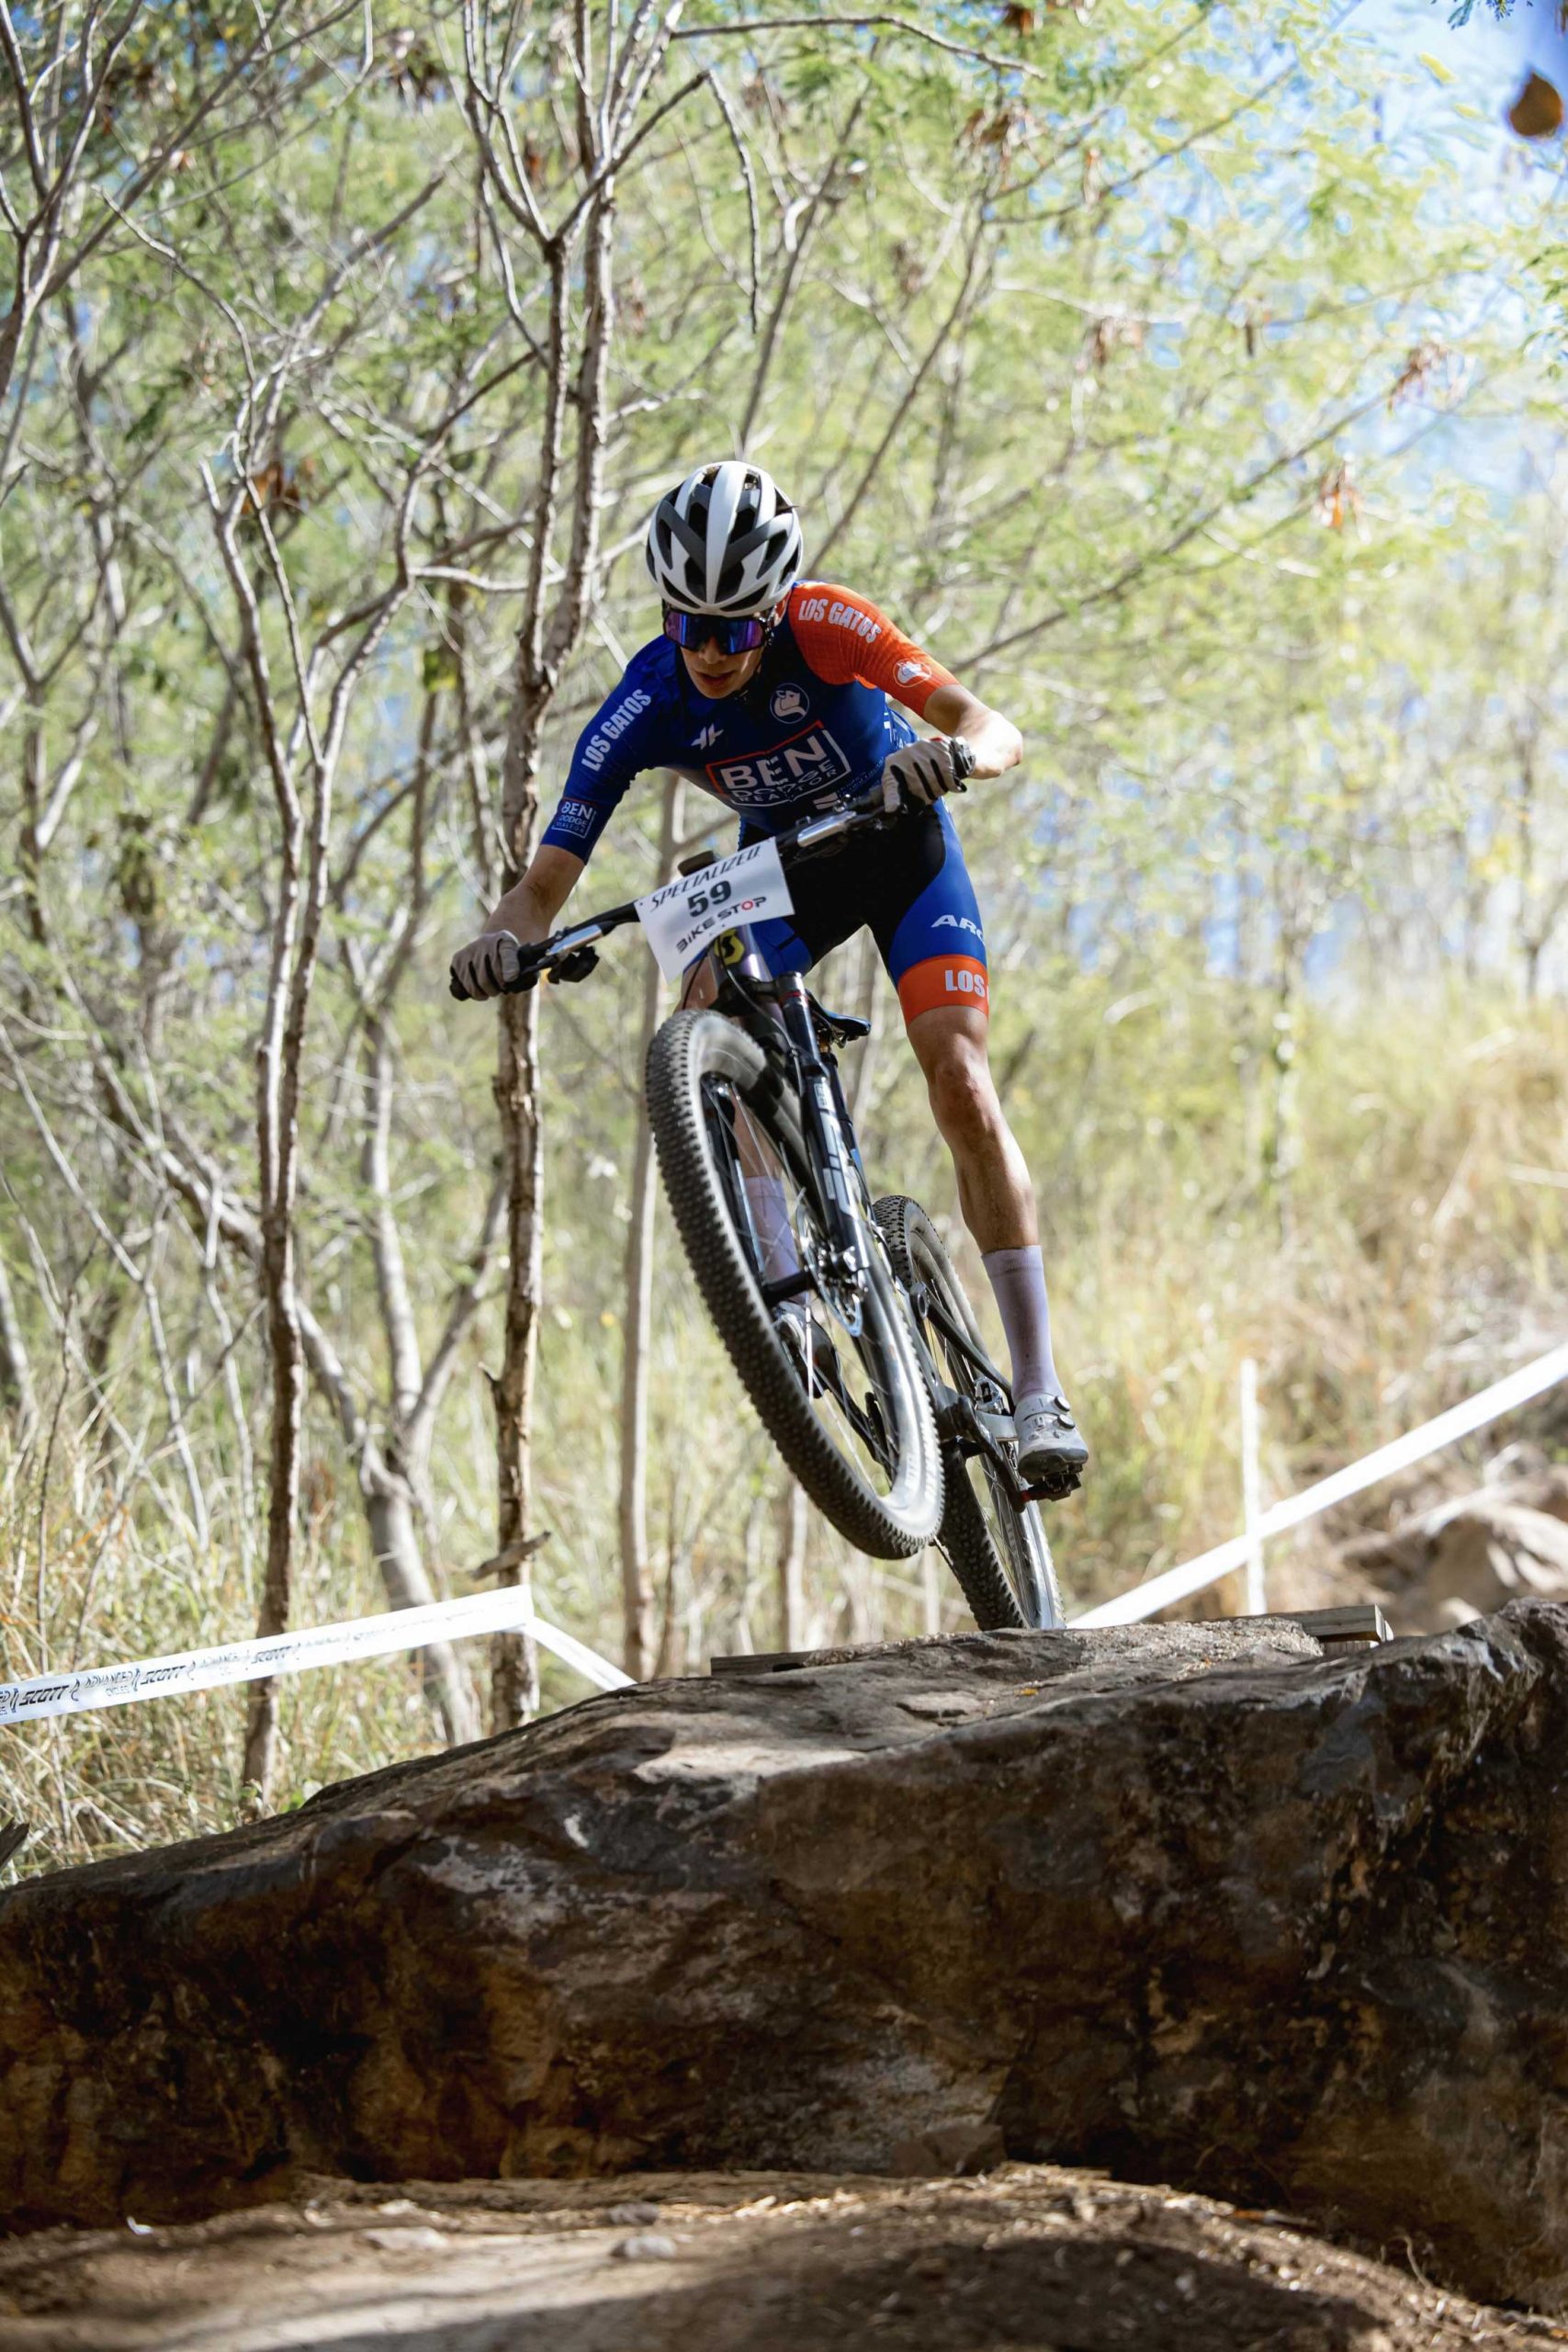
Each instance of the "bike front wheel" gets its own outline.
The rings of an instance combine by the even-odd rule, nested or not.
[[[943,1466],[931,1404],[901,1301],[874,1235],[869,1235],[869,1267],[858,1287],[834,1273],[833,1244],[805,1142],[798,1102],[753,1039],[731,1020],[709,1012],[684,1012],[667,1020],[651,1042],[647,1074],[649,1109],[664,1186],[698,1286],[737,1373],[785,1462],[812,1500],[857,1549],[885,1558],[910,1557],[934,1535],[943,1511]],[[788,1305],[766,1295],[769,1248],[777,1260],[781,1237],[761,1235],[746,1179],[760,1174],[781,1182],[795,1262],[812,1280],[799,1291],[793,1331]]]
[[[1042,1629],[1060,1627],[1065,1619],[1050,1547],[1037,1505],[1018,1509],[998,1469],[981,1453],[965,1456],[955,1442],[944,1447],[946,1510],[937,1543],[947,1557],[981,1630],[1022,1626]],[[989,1362],[972,1307],[932,1222],[915,1201],[890,1195],[876,1202],[875,1213],[895,1273],[915,1302],[933,1359],[950,1385],[985,1412],[1010,1414],[1011,1397]]]

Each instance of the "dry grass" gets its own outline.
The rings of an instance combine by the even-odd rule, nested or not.
[[[1103,990],[1082,979],[1068,989],[1059,1023],[1077,1052],[1034,1050],[1015,1076],[1010,1103],[1045,1203],[1062,1354],[1096,1454],[1083,1498],[1055,1516],[1063,1576],[1081,1605],[1236,1531],[1236,1393],[1243,1355],[1259,1362],[1269,1488],[1280,1494],[1387,1438],[1562,1337],[1568,1182],[1568,1015],[1467,1001],[1384,1009],[1376,1022],[1322,1009],[1306,1029],[1299,1074],[1299,1162],[1286,1197],[1258,1181],[1246,1085],[1237,1083],[1235,1002],[1205,986],[1111,1017]],[[256,1530],[247,1524],[231,1445],[215,1430],[201,1467],[212,1533],[198,1545],[170,1461],[143,1461],[129,1484],[117,1455],[75,1429],[66,1384],[27,1453],[0,1461],[0,1586],[8,1675],[155,1655],[250,1631]],[[777,1569],[785,1537],[783,1476],[694,1309],[672,1245],[662,1250],[657,1311],[650,1528],[666,1630],[664,1671],[702,1671],[712,1650],[771,1646],[778,1638]],[[238,1692],[146,1703],[0,1732],[0,1809],[34,1826],[17,1867],[28,1871],[221,1827],[237,1817]],[[540,1600],[547,1612],[615,1656],[618,1649],[614,1397],[619,1342],[605,1272],[577,1250],[554,1264],[542,1389]],[[317,1670],[284,1684],[281,1804],[331,1780],[430,1748],[434,1731],[410,1659]],[[385,1605],[331,1430],[313,1425],[296,1616],[318,1623]],[[868,1563],[816,1523],[807,1553],[808,1642],[919,1632],[933,1620],[922,1566]],[[488,1550],[488,1430],[477,1373],[457,1385],[437,1466],[446,1564],[457,1571]],[[923,1102],[907,1073],[883,1101],[872,1141],[873,1170],[917,1170],[932,1209],[950,1209],[928,1151]],[[571,1703],[583,1686],[547,1659],[546,1705]],[[942,1591],[941,1623],[964,1622],[956,1592]]]

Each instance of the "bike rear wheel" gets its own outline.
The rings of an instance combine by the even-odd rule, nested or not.
[[[954,1441],[943,1444],[946,1509],[938,1538],[981,1630],[1015,1626],[1049,1629],[1066,1623],[1054,1564],[1038,1506],[1016,1507],[1001,1476],[984,1454],[965,1455]],[[931,1219],[916,1202],[900,1195],[879,1199],[874,1211],[896,1274],[917,1305],[927,1303],[922,1327],[934,1360],[952,1387],[987,1411],[1011,1413],[1011,1399],[1003,1383],[989,1368],[987,1350],[966,1295]]]
[[[663,1182],[696,1282],[732,1363],[771,1436],[807,1495],[856,1548],[886,1558],[909,1557],[931,1539],[942,1517],[943,1469],[932,1410],[899,1295],[873,1234],[869,1279],[858,1295],[827,1277],[801,1295],[815,1323],[809,1365],[792,1357],[783,1336],[785,1308],[763,1297],[764,1261],[743,1178],[759,1165],[780,1171],[798,1260],[804,1268],[826,1267],[827,1232],[793,1091],[770,1066],[760,1046],[735,1022],[708,1012],[686,1012],[665,1022],[651,1042],[647,1076],[649,1107]]]

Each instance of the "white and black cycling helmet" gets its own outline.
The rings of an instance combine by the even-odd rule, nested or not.
[[[660,502],[649,525],[646,549],[649,571],[664,602],[686,612],[737,617],[766,614],[784,599],[800,572],[803,540],[795,511],[764,470],[737,458],[695,470]]]

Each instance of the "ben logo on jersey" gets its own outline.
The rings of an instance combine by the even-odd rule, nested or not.
[[[599,812],[592,802],[566,797],[558,805],[550,828],[556,832],[585,837],[592,832]]]
[[[807,798],[849,780],[852,769],[842,749],[825,728],[812,725],[764,753],[712,762],[706,770],[717,793],[733,806],[743,808],[765,807]]]

